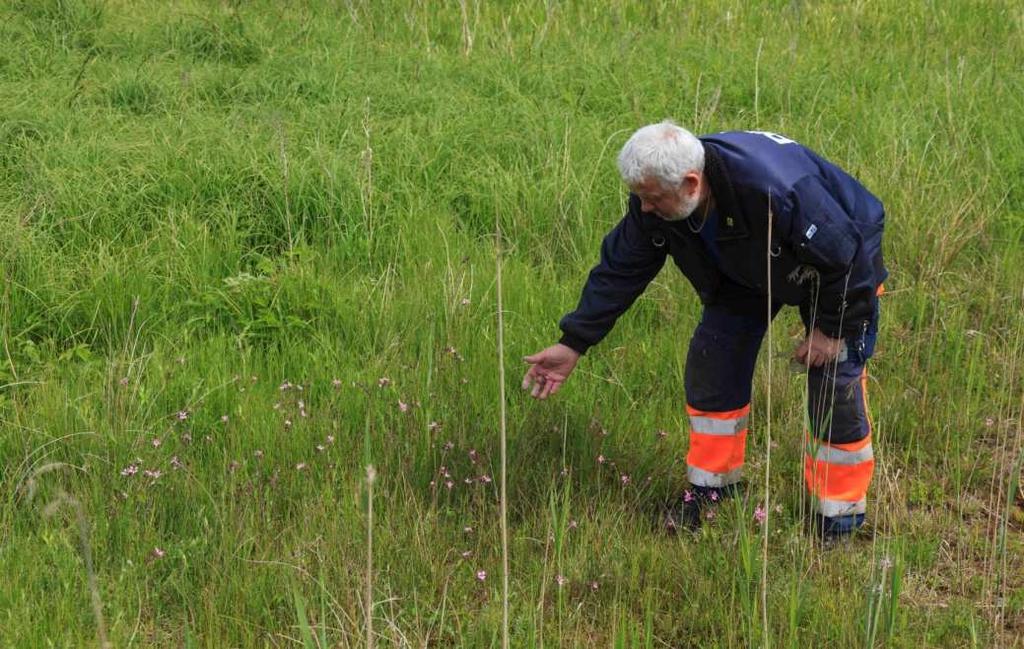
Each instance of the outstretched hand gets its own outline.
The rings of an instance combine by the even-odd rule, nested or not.
[[[522,359],[531,365],[523,378],[522,385],[522,390],[530,390],[532,385],[531,397],[545,399],[556,392],[567,379],[577,364],[580,354],[568,346],[558,343],[532,355],[526,356]]]
[[[794,352],[794,359],[802,365],[808,365],[812,367],[818,367],[835,360],[842,349],[843,340],[831,338],[815,327]]]

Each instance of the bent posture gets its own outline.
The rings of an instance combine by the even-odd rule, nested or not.
[[[798,305],[807,335],[794,351],[794,359],[809,368],[809,415],[813,435],[806,438],[803,474],[817,512],[818,531],[827,536],[848,534],[863,525],[868,490],[874,466],[866,401],[866,362],[875,348],[881,285],[887,275],[880,252],[884,215],[882,203],[846,172],[795,141],[773,133],[746,131],[697,136],[668,121],[640,128],[626,143],[618,158],[619,171],[630,190],[628,212],[603,240],[599,262],[591,271],[576,309],[562,318],[560,342],[524,359],[530,364],[522,387],[541,400],[556,392],[572,372],[580,356],[603,339],[661,269],[669,255],[696,290],[703,304],[702,317],[690,341],[684,384],[691,432],[687,464],[691,490],[676,505],[667,525],[697,526],[702,504],[733,491],[740,480],[745,451],[754,363],[769,320],[785,305]]]

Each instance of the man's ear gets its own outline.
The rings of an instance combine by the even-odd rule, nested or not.
[[[700,185],[701,177],[699,173],[694,171],[692,171],[683,175],[683,184],[686,195],[690,195],[699,189]]]

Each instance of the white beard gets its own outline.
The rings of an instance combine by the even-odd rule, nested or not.
[[[699,196],[690,196],[684,198],[679,209],[676,213],[668,215],[662,215],[662,218],[667,221],[674,222],[683,220],[691,216],[699,205],[700,201]]]

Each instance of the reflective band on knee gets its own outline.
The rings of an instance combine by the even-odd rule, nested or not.
[[[739,409],[721,412],[706,411],[687,406],[690,422],[690,447],[687,455],[688,477],[691,484],[696,486],[723,487],[738,482],[741,477],[741,470],[744,460],[750,406],[749,404]]]

